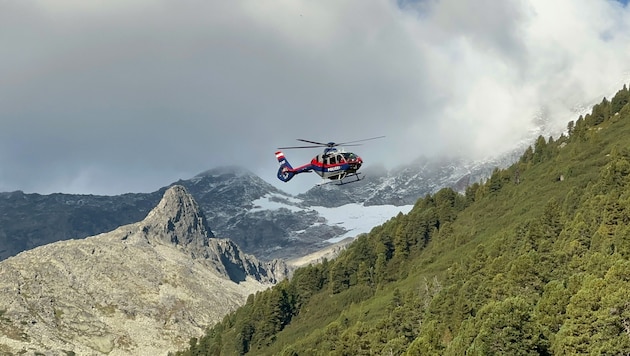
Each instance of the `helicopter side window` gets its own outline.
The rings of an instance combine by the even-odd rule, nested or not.
[[[338,163],[344,163],[345,161],[344,156],[340,154],[340,155],[337,156],[337,159]]]
[[[331,164],[335,164],[337,163],[337,159],[336,156],[331,156],[329,157],[330,163]]]

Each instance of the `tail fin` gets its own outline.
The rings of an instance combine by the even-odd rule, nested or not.
[[[284,155],[281,151],[277,151],[276,153],[276,157],[279,163],[280,163],[280,167],[277,173],[277,178],[284,182],[287,182],[296,174],[292,172],[292,167],[288,161],[286,159]]]

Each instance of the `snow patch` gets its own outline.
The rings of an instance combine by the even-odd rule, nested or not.
[[[285,208],[293,212],[298,212],[308,210],[308,209],[301,208],[295,205],[301,204],[302,200],[296,198],[283,195],[276,193],[268,193],[262,197],[253,201],[252,202],[254,208],[249,211],[251,212],[255,212],[267,210],[276,210],[281,208]]]
[[[354,203],[332,208],[320,206],[300,207],[302,200],[297,198],[275,193],[269,193],[262,197],[252,202],[254,208],[249,211],[251,212],[270,210],[275,210],[283,208],[288,209],[293,212],[308,211],[315,211],[326,221],[328,226],[339,226],[348,232],[325,241],[335,243],[350,237],[355,237],[360,234],[370,232],[373,227],[381,225],[393,217],[400,213],[407,214],[413,207],[413,205],[405,205],[401,206],[389,205],[383,205],[365,206],[361,204]],[[294,231],[294,235],[299,235],[306,230]],[[316,222],[313,226],[323,225],[323,222]]]
[[[349,237],[355,237],[360,234],[370,232],[373,227],[381,225],[399,213],[407,214],[413,207],[413,205],[396,206],[390,205],[364,206],[360,204],[348,204],[334,208],[330,208],[318,206],[310,207],[327,220],[329,224],[340,226],[347,230],[345,234],[326,240],[328,242],[335,243]]]

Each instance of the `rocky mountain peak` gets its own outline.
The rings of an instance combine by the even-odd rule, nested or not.
[[[245,281],[248,276],[262,283],[276,283],[285,277],[288,273],[286,266],[276,263],[264,263],[259,261],[253,256],[241,252],[238,246],[229,239],[217,239],[212,232],[204,214],[195,200],[185,187],[176,184],[166,190],[161,200],[154,209],[150,211],[145,219],[138,223],[121,227],[112,233],[125,243],[135,245],[174,246],[198,262],[237,283]]]
[[[244,303],[249,294],[266,288],[287,276],[288,270],[283,261],[261,262],[252,256],[244,253],[231,240],[214,238],[198,205],[184,187],[176,185],[166,190],[160,202],[142,221],[122,226],[112,231],[83,239],[61,241],[26,251],[0,262],[0,354],[15,354],[19,353],[57,355],[69,354],[92,355],[153,355],[182,348],[189,338],[200,335],[204,328],[215,323],[227,313]]]
[[[147,236],[151,236],[164,242],[168,242],[185,247],[190,245],[199,247],[208,246],[208,239],[214,236],[209,227],[205,216],[194,199],[182,185],[175,185],[167,189],[158,205],[152,210],[142,222],[142,230]]]

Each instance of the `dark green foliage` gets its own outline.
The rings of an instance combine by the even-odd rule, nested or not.
[[[340,263],[333,263],[330,269],[330,287],[331,293],[335,294],[340,292],[349,288],[350,284],[350,278],[349,271],[344,264]]]
[[[567,131],[569,135],[572,135],[574,131],[575,124],[574,121],[569,121],[569,123],[567,125]]]
[[[509,297],[502,301],[492,301],[486,304],[475,317],[475,323],[474,338],[467,350],[467,354],[478,355],[538,355],[546,353],[546,343],[540,339],[540,327],[531,316],[531,306],[524,298],[518,296]]]
[[[621,90],[612,98],[611,103],[610,112],[613,114],[619,113],[624,106],[630,101],[630,92],[625,84],[624,85],[622,90]]]
[[[604,100],[593,108],[593,112],[568,124],[569,136],[546,139],[541,136],[512,167],[494,171],[488,181],[471,185],[462,196],[447,188],[419,200],[408,215],[401,214],[359,238],[334,260],[298,269],[292,279],[250,298],[245,306],[228,316],[198,340],[191,340],[191,347],[183,355],[244,354],[271,355],[517,355],[630,354],[630,111],[628,90],[625,86],[611,101]]]
[[[315,293],[321,290],[327,279],[322,275],[325,271],[322,267],[322,265],[310,265],[296,271],[293,276],[292,281],[292,285],[298,297],[296,300],[296,304],[298,308]]]
[[[544,161],[551,156],[551,149],[552,145],[547,143],[547,142],[543,136],[539,136],[535,143],[533,156],[531,161],[534,163],[539,163]]]
[[[591,126],[596,126],[602,124],[605,120],[609,118],[610,114],[610,104],[605,97],[601,103],[594,106],[592,110],[592,113],[589,118],[588,123]]]
[[[585,277],[581,288],[571,297],[566,309],[565,321],[557,334],[553,347],[554,351],[559,354],[574,354],[578,353],[591,354],[608,354],[612,355],[627,354],[630,350],[630,305],[627,300],[630,292],[630,261],[619,261],[611,267],[603,278],[589,275]]]

